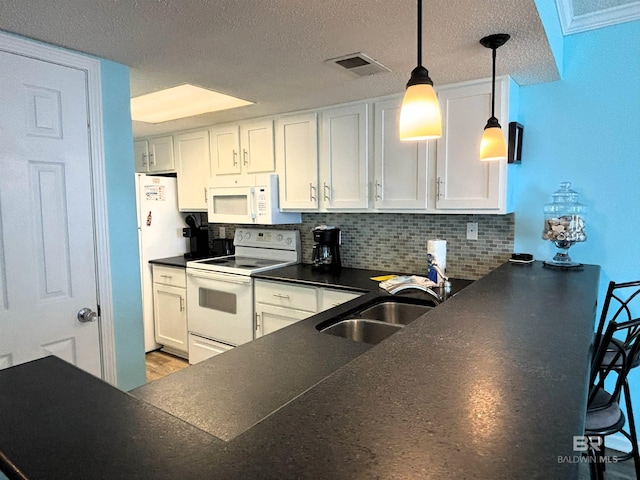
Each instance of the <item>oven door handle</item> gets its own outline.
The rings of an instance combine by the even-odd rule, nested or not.
[[[186,272],[187,276],[196,278],[200,278],[210,280],[215,280],[238,284],[247,285],[251,285],[251,278],[246,276],[229,274],[222,273],[216,272],[205,272],[201,270],[193,269],[187,269]]]

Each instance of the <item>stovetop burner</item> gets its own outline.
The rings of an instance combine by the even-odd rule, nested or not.
[[[248,275],[300,262],[300,245],[299,232],[294,230],[264,230],[248,229],[236,229],[234,238],[235,254],[221,257],[209,258],[187,262],[187,269],[195,269],[242,275]]]

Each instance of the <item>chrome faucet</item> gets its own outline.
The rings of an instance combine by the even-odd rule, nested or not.
[[[429,267],[434,269],[438,274],[438,276],[443,280],[438,285],[440,292],[438,295],[441,302],[445,300],[450,296],[451,292],[451,283],[446,275],[445,275],[437,264],[433,264]]]

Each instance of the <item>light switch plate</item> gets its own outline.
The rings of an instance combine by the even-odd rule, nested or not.
[[[467,223],[467,227],[466,236],[467,240],[478,240],[478,223],[476,222],[469,222]]]

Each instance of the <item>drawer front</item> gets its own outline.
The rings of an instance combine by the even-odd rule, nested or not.
[[[317,290],[315,287],[311,287],[295,285],[283,282],[275,282],[256,280],[255,285],[255,298],[256,302],[306,311],[314,313],[318,311]]]
[[[188,339],[188,345],[189,351],[188,358],[190,364],[196,364],[214,356],[225,352],[235,347],[233,347],[204,337],[194,335],[189,332]]]
[[[153,264],[153,282],[161,284],[179,287],[186,288],[186,274],[185,269],[181,268],[161,266]]]

